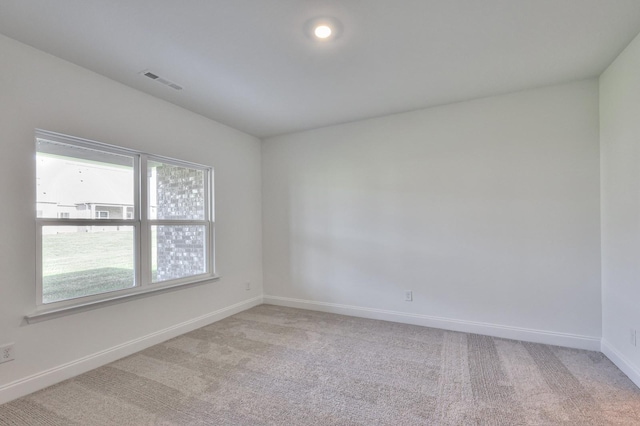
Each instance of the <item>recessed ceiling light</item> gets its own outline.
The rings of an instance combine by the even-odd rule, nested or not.
[[[341,23],[336,18],[330,17],[320,17],[318,18],[310,19],[305,24],[305,34],[312,39],[320,41],[326,41],[336,39],[341,35],[342,29]]]
[[[314,33],[317,38],[324,39],[328,38],[332,34],[332,30],[329,26],[325,25],[319,25],[315,27]]]

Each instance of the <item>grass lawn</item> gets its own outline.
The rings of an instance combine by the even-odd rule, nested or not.
[[[134,257],[133,230],[131,229],[111,232],[96,232],[92,233],[78,232],[47,235],[43,235],[43,302],[47,303],[128,288],[134,286]]]

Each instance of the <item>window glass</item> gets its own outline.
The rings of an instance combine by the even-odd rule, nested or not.
[[[37,205],[38,217],[47,218],[87,219],[98,218],[109,218],[99,206],[106,204],[122,210],[122,206],[134,204],[134,175],[133,158],[131,157],[38,139],[36,157]]]
[[[206,227],[201,225],[187,225],[181,226],[167,225],[151,226],[152,282],[157,282],[188,277],[206,273]]]
[[[151,220],[205,220],[205,172],[202,170],[153,161],[148,161],[149,190],[149,215]]]
[[[42,283],[43,303],[48,303],[125,289],[135,286],[134,258],[134,227],[130,226],[42,226]]]

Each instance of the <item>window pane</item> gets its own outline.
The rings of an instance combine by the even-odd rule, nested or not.
[[[37,216],[45,218],[92,219],[126,219],[127,208],[134,206],[134,157],[115,154],[38,139],[36,159],[37,199]]]
[[[135,286],[134,261],[134,227],[128,226],[43,226],[42,234],[43,304],[129,288]]]
[[[205,220],[205,171],[196,169],[150,161],[148,165],[149,189],[149,217],[153,220]]]
[[[206,273],[206,227],[199,225],[184,225],[178,226],[160,225],[151,227],[152,271],[152,281],[157,282],[186,277]]]

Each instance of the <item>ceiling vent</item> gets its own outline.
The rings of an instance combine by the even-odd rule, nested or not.
[[[181,90],[184,88],[183,87],[169,80],[159,76],[156,74],[148,70],[143,70],[145,71],[140,72],[140,74],[153,80],[157,82],[172,88],[176,90]]]

